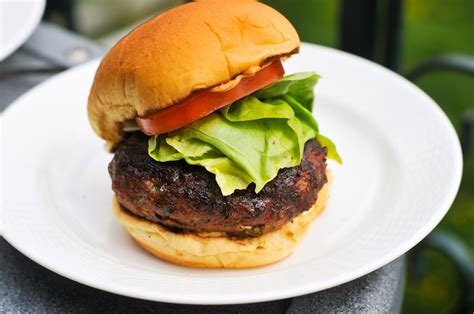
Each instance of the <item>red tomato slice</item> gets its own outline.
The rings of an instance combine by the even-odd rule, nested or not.
[[[284,70],[280,60],[276,60],[266,67],[257,72],[252,76],[242,78],[236,86],[229,90],[221,92],[213,92],[206,90],[196,92],[179,103],[154,113],[141,117],[137,117],[136,120],[142,132],[148,135],[155,135],[169,132],[180,128],[210,114],[215,111],[240,99],[277,81],[282,78],[284,74]]]

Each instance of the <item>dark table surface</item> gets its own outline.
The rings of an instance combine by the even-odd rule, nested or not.
[[[0,313],[7,312],[128,312],[211,313],[302,313],[354,312],[395,313],[400,311],[404,285],[404,272],[405,262],[403,257],[365,276],[340,286],[320,292],[290,299],[254,304],[219,306],[180,305],[146,301],[120,296],[94,289],[60,276],[40,266],[17,251],[0,236]],[[0,111],[2,111],[23,93],[60,71],[80,63],[102,55],[106,49],[92,42],[54,26],[43,23],[21,49],[0,63]],[[9,208],[2,208],[4,212]]]

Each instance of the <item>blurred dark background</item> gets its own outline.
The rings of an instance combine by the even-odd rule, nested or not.
[[[407,284],[404,298],[403,313],[442,313],[473,312],[474,268],[474,126],[474,1],[469,0],[264,0],[269,4],[287,16],[296,27],[302,40],[348,51],[379,63],[397,72],[411,80],[428,94],[441,106],[453,123],[462,141],[464,156],[464,173],[461,188],[451,209],[442,222],[432,234],[408,254]],[[158,0],[107,0],[103,1],[85,0],[48,0],[45,18],[88,37],[95,39],[105,45],[111,45],[132,28],[144,20],[167,8],[186,1]]]

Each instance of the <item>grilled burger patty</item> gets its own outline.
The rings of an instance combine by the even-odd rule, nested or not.
[[[253,183],[245,190],[238,190],[228,196],[223,196],[212,174],[203,167],[188,165],[184,160],[162,163],[154,160],[147,154],[148,137],[137,132],[130,135],[118,148],[113,159],[109,165],[109,170],[112,180],[112,187],[120,204],[131,213],[153,222],[159,223],[177,231],[206,232],[223,232],[230,236],[243,237],[258,236],[280,228],[302,212],[310,209],[317,199],[317,193],[327,181],[326,172],[326,149],[321,147],[316,140],[311,140],[306,143],[303,159],[299,166],[281,169],[276,178],[267,184],[257,195],[254,191],[255,187]]]

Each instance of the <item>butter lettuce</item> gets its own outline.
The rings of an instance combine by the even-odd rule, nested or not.
[[[150,156],[158,162],[174,161],[183,159],[189,164],[203,166],[214,175],[223,195],[230,195],[236,190],[245,189],[250,183],[254,183],[256,192],[262,191],[264,185],[276,177],[280,169],[299,165],[303,155],[305,141],[315,138],[328,149],[328,157],[341,162],[334,144],[327,138],[319,134],[318,124],[311,113],[314,99],[313,89],[319,77],[313,73],[298,73],[287,76],[270,86],[244,98],[212,114],[178,130],[150,138],[148,150]]]

